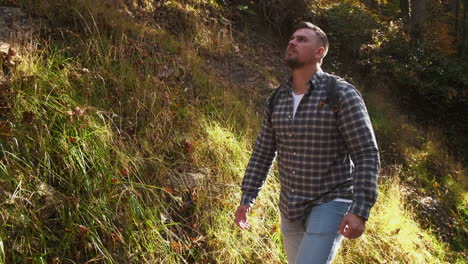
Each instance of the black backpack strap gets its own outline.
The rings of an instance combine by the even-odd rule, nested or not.
[[[346,82],[342,78],[332,74],[327,74],[326,97],[325,101],[321,102],[321,105],[325,104],[329,105],[333,112],[338,113],[341,109],[341,98],[338,87],[339,82]],[[350,85],[357,93],[358,95],[362,97],[361,93],[352,85]]]
[[[326,92],[327,96],[326,95],[325,103],[329,105],[333,112],[337,113],[340,111],[341,103],[340,95],[338,92],[338,81],[339,81],[337,76],[329,74],[328,77],[326,88]]]
[[[281,89],[283,85],[282,83],[278,88],[276,88],[270,96],[267,103],[268,104],[268,108],[267,117],[268,122],[271,122],[271,118],[275,107],[279,99],[281,93]]]
[[[326,74],[326,83],[325,87],[326,91],[326,96],[325,100],[321,100],[319,103],[318,107],[321,108],[326,104],[328,104],[330,108],[331,108],[333,112],[338,113],[340,110],[341,102],[340,95],[338,91],[338,83],[341,79],[338,76],[330,74]]]

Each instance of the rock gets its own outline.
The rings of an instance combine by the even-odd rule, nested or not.
[[[11,45],[5,42],[0,41],[0,53],[7,54],[8,54],[9,48],[10,50]]]

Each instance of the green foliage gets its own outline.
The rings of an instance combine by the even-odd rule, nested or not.
[[[256,15],[255,11],[254,11],[249,8],[249,6],[245,5],[238,5],[235,7],[239,10],[251,15]]]
[[[467,92],[468,82],[468,64],[453,57],[446,57],[432,52],[422,43],[411,44],[401,38],[391,38],[384,42],[381,48],[372,60],[374,64],[374,69],[383,74],[393,83],[397,92],[398,99],[407,110],[409,115],[422,124],[439,126],[447,132],[447,142],[451,147],[454,154],[463,159],[467,157],[468,143],[462,135],[466,134],[468,121],[466,111],[468,104],[468,96]]]
[[[324,20],[326,31],[330,41],[330,49],[329,54],[331,57],[330,61],[342,61],[346,63],[353,63],[358,57],[361,46],[365,44],[373,43],[373,36],[379,28],[375,15],[360,6],[352,4],[351,2],[345,1],[333,6],[326,11],[324,15]]]
[[[50,262],[54,259],[77,262],[86,262],[98,255],[98,259],[111,263],[122,263],[121,259],[147,260],[147,254],[166,250],[168,259],[178,260],[177,252],[168,250],[165,246],[172,241],[184,241],[189,238],[178,237],[181,233],[179,225],[167,225],[166,221],[156,221],[166,214],[169,223],[174,222],[169,216],[178,214],[173,209],[161,207],[165,200],[171,202],[172,196],[159,187],[141,184],[145,175],[138,171],[140,160],[130,154],[136,150],[130,136],[137,127],[128,127],[125,121],[140,111],[133,106],[120,103],[129,90],[138,91],[145,79],[136,78],[131,59],[115,64],[108,61],[114,54],[102,54],[116,50],[117,43],[110,45],[93,40],[80,42],[80,47],[90,47],[86,51],[94,54],[79,53],[75,58],[65,56],[67,47],[49,45],[43,51],[29,49],[23,63],[14,68],[12,79],[8,84],[16,95],[13,102],[12,115],[7,118],[15,125],[14,135],[5,142],[1,142],[2,155],[0,178],[5,189],[1,199],[8,202],[8,206],[2,208],[3,221],[0,230],[1,237],[9,238],[5,241],[7,263],[24,263],[30,260]],[[151,227],[158,231],[143,236],[138,234],[147,228],[142,224],[149,219],[155,220]],[[110,100],[119,103],[114,113],[100,107],[111,105]],[[115,120],[116,113],[130,113]],[[153,261],[160,262],[163,258],[153,256]],[[82,67],[86,62],[90,63],[90,70]],[[123,243],[132,250],[125,253]],[[115,91],[113,100],[110,91]],[[147,94],[142,94],[141,103]],[[139,121],[146,121],[140,115]]]
[[[442,140],[441,130],[434,128],[424,130],[412,124],[409,118],[388,101],[392,92],[387,90],[387,84],[381,83],[365,94],[367,104],[380,149],[383,169],[381,176],[383,182],[393,179],[388,176],[400,178],[410,202],[414,208],[415,218],[423,228],[432,228],[434,234],[449,242],[452,249],[464,251],[460,245],[466,244],[466,234],[467,216],[466,211],[459,209],[467,207],[466,190],[466,169],[449,154],[447,148]],[[368,80],[369,84],[365,86],[375,83],[375,80]]]
[[[401,13],[400,6],[400,0],[385,0],[387,1],[378,1],[382,4],[381,9],[382,15],[387,17],[392,18],[399,17]]]

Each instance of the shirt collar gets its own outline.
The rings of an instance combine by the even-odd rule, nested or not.
[[[307,83],[309,84],[309,88],[307,92],[305,93],[308,93],[316,87],[318,86],[321,80],[325,73],[324,74],[323,70],[319,67],[315,73],[309,80]],[[292,92],[292,76],[290,76],[285,82],[283,88],[284,86],[284,90],[288,90],[288,91]]]

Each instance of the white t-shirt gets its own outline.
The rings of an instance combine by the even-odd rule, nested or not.
[[[298,95],[293,92],[292,91],[293,101],[293,117],[294,117],[297,110],[298,106],[304,95],[305,94]]]

